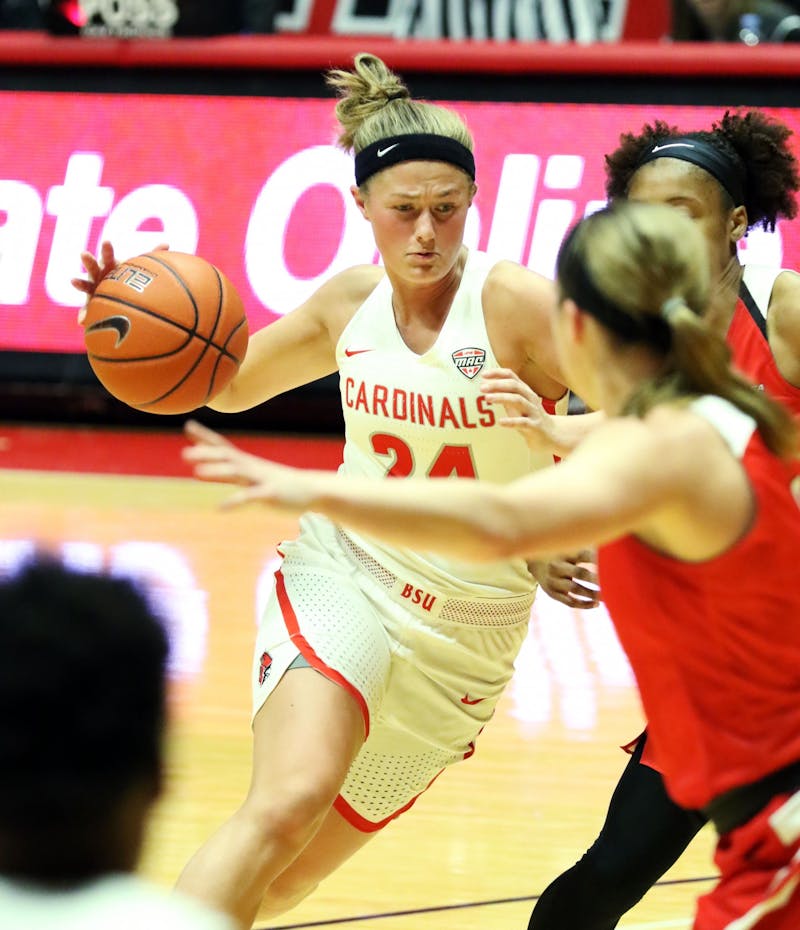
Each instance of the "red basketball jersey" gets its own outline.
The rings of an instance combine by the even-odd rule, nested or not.
[[[773,397],[785,404],[796,417],[800,418],[800,389],[786,381],[777,367],[767,336],[767,318],[770,299],[775,280],[783,269],[746,264],[740,289],[740,293],[726,337],[732,352],[732,364],[743,374]],[[643,763],[659,770],[652,738],[646,744],[642,758]],[[793,463],[793,473],[800,476],[800,458]],[[631,753],[639,737],[622,747]]]
[[[739,417],[739,447],[745,449],[742,460],[757,499],[755,521],[744,537],[721,556],[701,563],[687,563],[665,556],[630,535],[600,548],[599,565],[605,600],[636,677],[651,736],[648,747],[654,765],[663,775],[669,792],[679,804],[698,809],[724,791],[755,780],[800,758],[800,590],[795,582],[800,539],[799,509],[790,491],[791,468],[766,449],[750,418]]]

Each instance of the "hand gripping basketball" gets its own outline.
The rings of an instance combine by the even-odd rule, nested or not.
[[[100,277],[83,315],[84,337],[90,363],[98,379],[111,394],[132,407],[154,413],[177,414],[190,412],[206,404],[231,381],[244,357],[248,342],[248,326],[241,298],[222,272],[200,256],[163,250],[159,250],[119,263],[112,263],[109,269],[88,270],[95,281]]]

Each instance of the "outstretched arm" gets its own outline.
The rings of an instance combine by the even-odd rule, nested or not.
[[[519,556],[532,558],[556,552],[575,551],[627,532],[662,505],[668,493],[657,467],[657,455],[649,448],[647,434],[640,425],[609,424],[603,431],[615,433],[608,443],[588,442],[594,449],[581,450],[565,462],[506,485],[444,479],[397,479],[371,480],[279,465],[241,451],[221,436],[192,421],[185,430],[194,444],[183,452],[199,478],[243,486],[229,501],[228,507],[257,501],[298,515],[308,510],[323,513],[334,521],[395,544],[444,553],[471,561],[487,561]]]

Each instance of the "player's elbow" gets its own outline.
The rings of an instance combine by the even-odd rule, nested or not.
[[[244,392],[237,389],[235,382],[231,382],[227,387],[207,401],[206,406],[214,411],[222,413],[237,413],[251,408],[268,398],[264,397],[254,400]]]
[[[493,533],[491,537],[486,540],[487,550],[487,557],[492,560],[505,561],[518,558],[524,558],[530,555],[530,547],[528,543],[528,539],[516,531],[513,526],[506,529],[500,528]]]
[[[235,399],[227,396],[218,396],[209,401],[206,405],[209,409],[222,413],[236,413],[249,408],[248,406],[237,403]]]

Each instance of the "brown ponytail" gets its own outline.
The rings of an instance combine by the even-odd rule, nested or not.
[[[660,402],[685,395],[713,394],[724,398],[754,419],[767,447],[778,455],[788,457],[797,453],[797,426],[786,408],[778,403],[730,368],[731,354],[727,343],[705,323],[689,306],[682,302],[671,310],[668,321],[671,332],[670,371],[643,386],[627,404],[628,412],[640,414]]]

